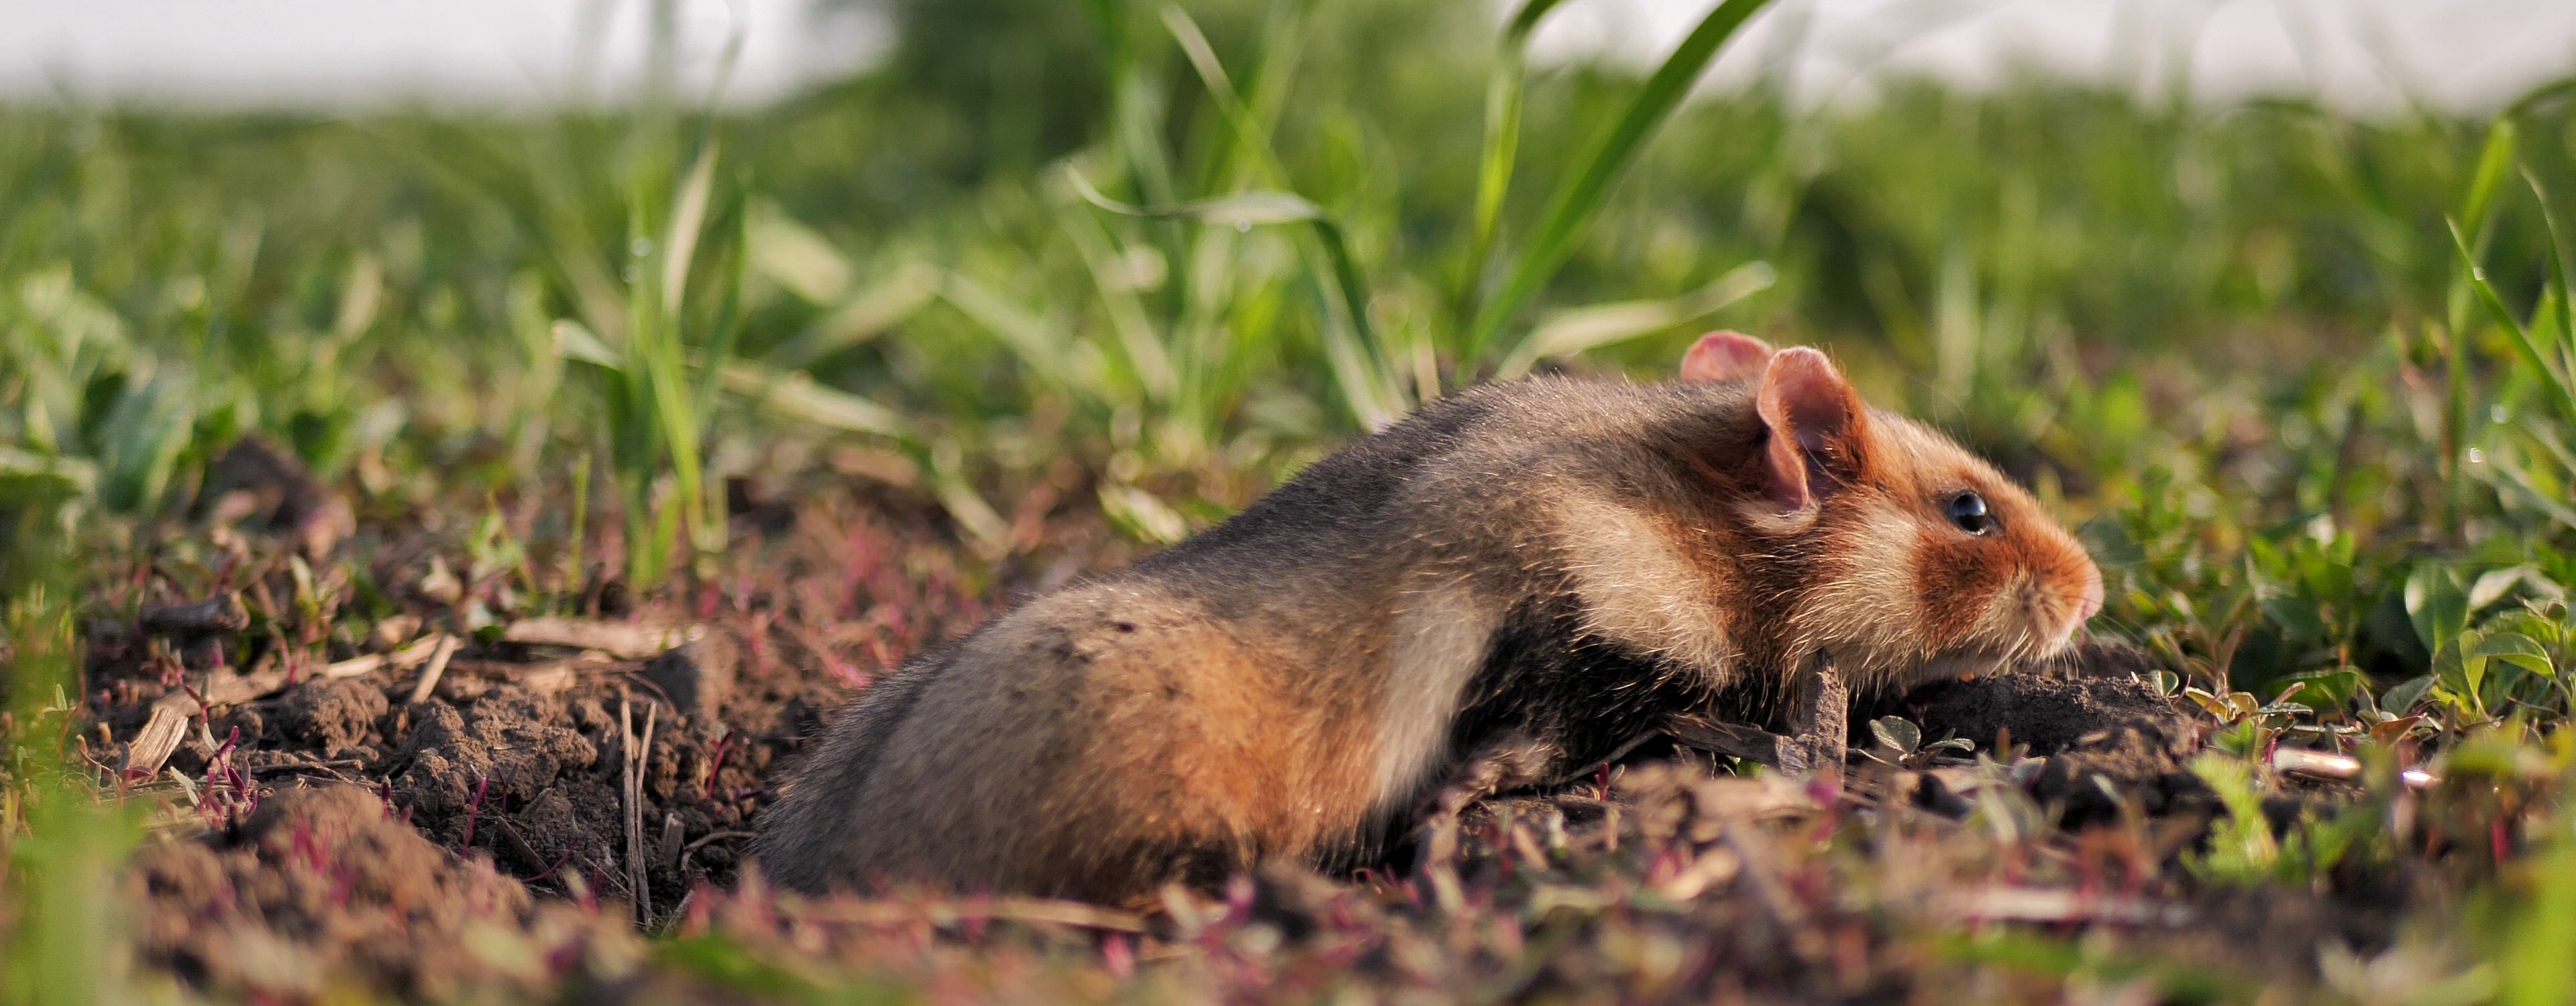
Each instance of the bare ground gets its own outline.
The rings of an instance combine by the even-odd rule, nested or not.
[[[119,558],[90,607],[84,752],[134,798],[168,802],[157,836],[135,857],[124,886],[139,961],[217,997],[310,1002],[356,989],[426,1000],[489,995],[619,1001],[865,998],[1070,1002],[1157,995],[1182,1001],[1300,1002],[1357,993],[1448,1001],[2051,1001],[2076,982],[2174,1001],[2227,1001],[2312,981],[2320,945],[2386,946],[2405,885],[2387,875],[2357,876],[2310,891],[2207,885],[2178,867],[2220,809],[2185,766],[2206,729],[2143,683],[2143,657],[2101,646],[2066,664],[1940,686],[1856,711],[1854,745],[1869,746],[1868,717],[1891,714],[1979,744],[1985,759],[1855,760],[1843,773],[1789,780],[1674,745],[1654,745],[1567,792],[1512,795],[1425,827],[1456,829],[1457,851],[1334,878],[1280,869],[1215,892],[1174,892],[1151,918],[1065,904],[895,894],[879,900],[812,903],[774,896],[742,869],[742,849],[780,771],[841,702],[912,651],[972,627],[998,606],[1128,556],[1095,519],[1022,517],[1035,547],[997,564],[961,546],[930,507],[839,491],[751,512],[727,567],[675,596],[635,600],[597,570],[542,604],[512,593],[531,561],[478,560],[469,534],[422,528],[351,539],[316,571],[289,557],[307,538],[202,526]],[[156,762],[155,705],[184,713],[180,740]]]

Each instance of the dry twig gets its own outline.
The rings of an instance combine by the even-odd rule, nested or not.
[[[439,681],[460,643],[457,637],[450,635],[440,635],[408,700],[409,704],[419,704],[428,698]]]

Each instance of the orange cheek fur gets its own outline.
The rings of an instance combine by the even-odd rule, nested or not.
[[[1935,650],[1946,649],[1962,641],[1983,619],[1990,599],[2005,586],[2016,563],[2017,550],[2004,543],[1945,533],[1942,528],[1927,526],[1917,533],[1916,596],[1923,600],[1926,642]]]

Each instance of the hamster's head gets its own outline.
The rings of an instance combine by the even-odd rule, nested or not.
[[[1750,336],[1714,332],[1695,345],[1681,366],[1684,381],[1742,381],[1752,385],[1758,444],[1733,466],[1742,491],[1727,503],[1796,598],[1789,630],[1797,646],[1829,655],[1855,687],[1902,688],[2062,652],[2104,601],[2100,573],[2084,549],[2026,490],[1941,434],[1899,416],[1869,409],[1827,356],[1809,347],[1775,350]]]

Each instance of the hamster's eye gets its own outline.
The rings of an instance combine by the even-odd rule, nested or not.
[[[1951,497],[1947,505],[1947,515],[1957,527],[1970,534],[1982,535],[1993,529],[1995,523],[1982,496],[1974,491],[1962,491]]]

